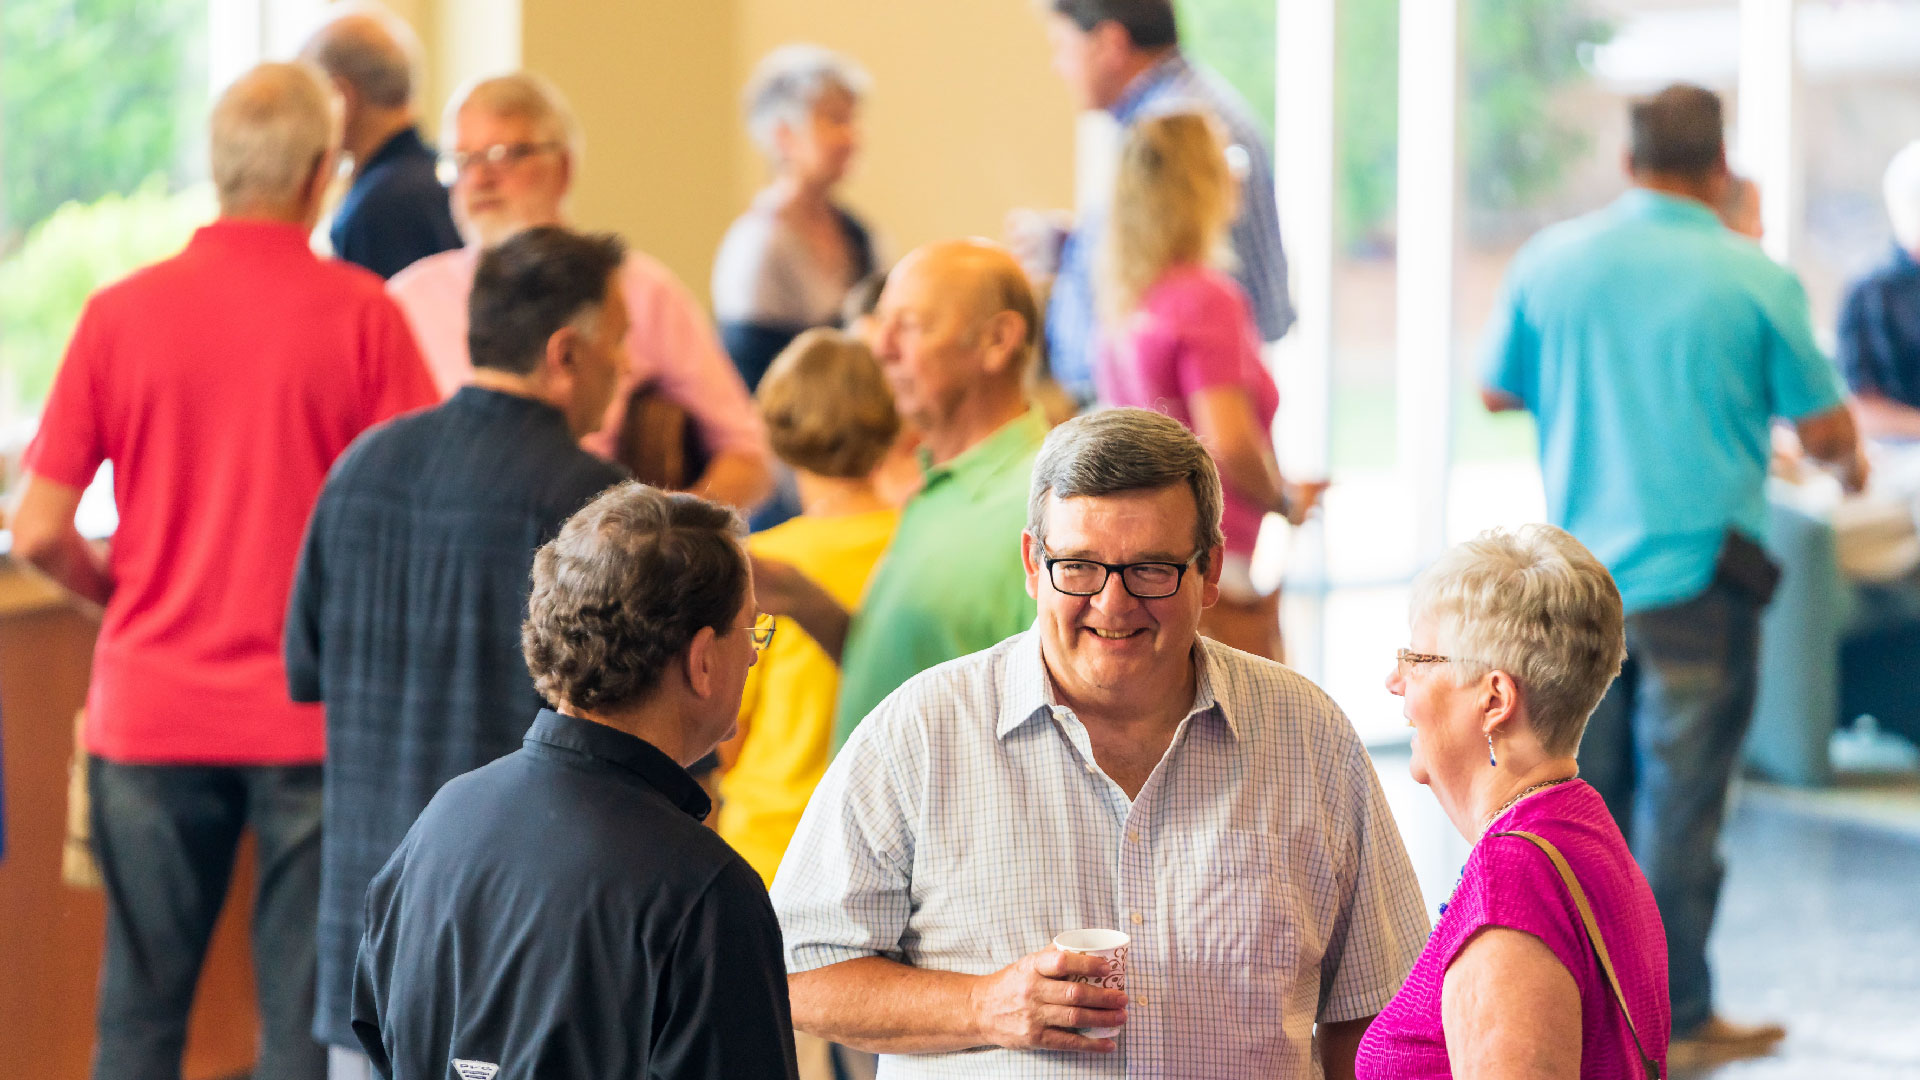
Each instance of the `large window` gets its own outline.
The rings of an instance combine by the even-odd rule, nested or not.
[[[29,436],[81,306],[93,289],[178,248],[192,228],[212,214],[205,182],[204,123],[208,81],[206,57],[207,0],[7,0],[0,14],[0,208],[0,379],[0,461],[11,462]]]

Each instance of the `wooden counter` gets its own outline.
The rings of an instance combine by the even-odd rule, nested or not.
[[[0,865],[0,1059],[7,1074],[55,1080],[85,1080],[93,1046],[94,997],[103,944],[104,904],[101,893],[64,886],[59,878],[73,715],[83,702],[96,625],[64,602],[51,586],[0,557],[0,759],[4,766],[6,850]],[[243,851],[199,988],[184,1065],[187,1080],[210,1080],[245,1073],[252,1065],[257,1024],[247,948],[247,920],[254,870],[250,851]]]

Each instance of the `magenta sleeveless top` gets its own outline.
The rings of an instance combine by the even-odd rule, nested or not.
[[[1547,839],[1561,851],[1588,897],[1647,1052],[1665,1069],[1670,1024],[1665,934],[1651,891],[1598,792],[1578,779],[1525,799],[1495,820],[1469,856],[1460,881],[1401,990],[1373,1021],[1360,1046],[1356,1063],[1359,1080],[1428,1080],[1451,1077],[1441,1016],[1442,983],[1447,968],[1478,928],[1497,925],[1533,934],[1547,944],[1572,975],[1582,999],[1582,1080],[1615,1080],[1643,1075],[1625,1020],[1586,938],[1576,905],[1546,855],[1524,839],[1491,835],[1503,831],[1528,831]]]

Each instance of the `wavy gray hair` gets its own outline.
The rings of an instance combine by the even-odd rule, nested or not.
[[[1213,457],[1185,426],[1162,413],[1136,408],[1115,408],[1080,416],[1059,425],[1046,438],[1035,461],[1029,498],[1028,532],[1045,545],[1049,494],[1063,498],[1110,495],[1151,490],[1184,483],[1192,493],[1197,509],[1194,537],[1200,571],[1209,569],[1212,551],[1224,542],[1221,527],[1221,485]]]
[[[869,91],[870,77],[860,65],[844,55],[813,44],[789,44],[771,51],[756,68],[743,94],[747,130],[757,147],[771,160],[778,162],[777,131],[783,125],[804,122],[820,97],[830,89],[839,89],[858,101]]]
[[[1437,652],[1454,658],[1449,665],[1456,686],[1466,686],[1494,670],[1506,671],[1520,685],[1527,720],[1549,754],[1561,755],[1576,752],[1588,719],[1619,672],[1626,655],[1621,595],[1604,565],[1572,535],[1552,525],[1532,524],[1513,530],[1492,530],[1448,550],[1414,580],[1410,607],[1411,621],[1432,625]]]
[[[315,67],[302,63],[263,63],[240,75],[220,96],[210,115],[210,168],[221,210],[228,213],[250,207],[290,205],[300,199],[317,165],[339,146],[340,120],[335,97]]]

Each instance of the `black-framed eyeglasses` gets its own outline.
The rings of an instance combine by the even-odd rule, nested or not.
[[[1137,599],[1156,599],[1171,596],[1178,592],[1186,572],[1198,557],[1198,552],[1183,562],[1148,561],[1120,564],[1111,564],[1079,558],[1056,558],[1042,549],[1042,560],[1054,590],[1067,595],[1085,597],[1097,595],[1104,590],[1111,574],[1118,573],[1127,592]]]
[[[511,166],[536,154],[561,149],[563,144],[553,141],[536,142],[496,143],[472,151],[448,151],[439,156],[442,168],[456,176],[475,166],[483,164],[497,168]]]
[[[743,627],[749,634],[751,642],[756,653],[764,651],[771,645],[776,627],[775,618],[772,614],[761,613],[756,616],[754,624],[749,627]]]

